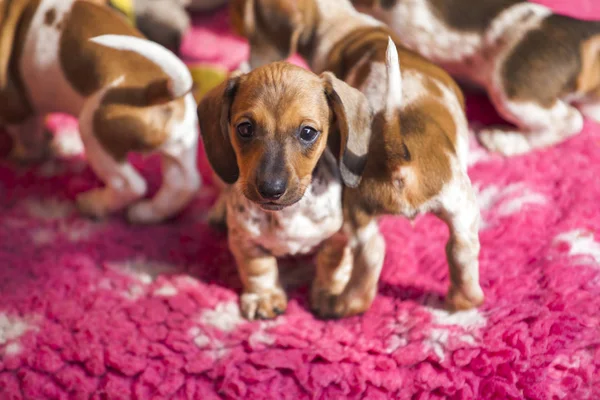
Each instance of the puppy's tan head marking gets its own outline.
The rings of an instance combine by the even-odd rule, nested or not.
[[[280,209],[300,200],[311,181],[313,171],[328,143],[338,156],[342,178],[347,185],[356,187],[365,164],[371,129],[372,115],[366,99],[361,93],[328,73],[318,76],[308,71],[284,62],[277,62],[254,70],[248,74],[231,78],[207,94],[200,104],[198,110],[203,140],[208,158],[215,172],[226,182],[232,184],[239,180],[240,187],[246,197],[268,209]]]
[[[230,18],[234,29],[238,34],[247,38],[252,48],[250,64],[253,68],[275,61],[287,58],[297,52],[299,47],[306,45],[311,39],[316,23],[317,14],[313,0],[231,0],[230,5]]]

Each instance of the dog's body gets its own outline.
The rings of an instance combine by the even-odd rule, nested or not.
[[[313,0],[294,2],[287,0],[240,0],[231,5],[234,25],[239,33],[249,38],[251,46],[250,67],[254,67],[288,55],[298,49],[315,72],[330,71],[366,96],[375,115],[365,168],[358,184],[344,190],[344,228],[326,243],[322,252],[329,255],[329,262],[317,264],[317,278],[312,288],[311,305],[322,316],[348,316],[365,311],[374,299],[385,252],[385,244],[377,226],[376,217],[385,214],[405,215],[410,218],[422,212],[434,212],[448,224],[450,231],[447,253],[450,270],[451,285],[448,300],[453,308],[470,308],[483,302],[483,294],[479,285],[478,266],[479,240],[478,235],[479,211],[466,169],[468,145],[468,130],[460,89],[444,71],[417,55],[389,41],[392,34],[383,24],[368,16],[357,12],[347,0]],[[279,26],[280,32],[273,32],[271,26]]]
[[[558,143],[580,132],[583,126],[582,114],[600,122],[600,22],[585,21],[554,14],[547,7],[520,0],[491,0],[475,2],[467,0],[399,0],[391,1],[369,0],[353,0],[357,7],[389,24],[405,45],[442,66],[457,77],[484,88],[500,114],[518,128],[495,127],[482,130],[479,138],[488,149],[508,155],[515,155]]]
[[[129,206],[143,198],[146,192],[146,182],[127,161],[127,153],[156,151],[162,154],[164,166],[164,182],[158,194],[151,200],[139,202],[129,209],[129,219],[136,222],[155,222],[174,215],[190,201],[200,184],[196,164],[198,135],[196,105],[190,90],[192,83],[189,71],[174,55],[158,45],[146,40],[124,20],[106,8],[84,1],[62,0],[11,0],[3,4],[3,25],[0,32],[1,47],[0,120],[15,141],[13,157],[23,160],[39,159],[46,150],[44,119],[47,113],[58,112],[68,113],[79,117],[80,131],[90,165],[107,187],[80,194],[77,200],[81,211],[96,217],[101,217]]]
[[[359,161],[364,155],[370,135],[371,112],[364,96],[327,72],[319,77],[311,72],[287,63],[271,63],[241,76],[235,74],[224,83],[207,94],[198,107],[202,136],[209,161],[216,174],[226,183],[217,206],[226,210],[229,246],[236,260],[243,288],[240,304],[243,315],[248,318],[271,318],[285,310],[288,301],[278,279],[277,257],[318,252],[317,263],[322,270],[327,264],[341,261],[332,257],[329,243],[343,225],[342,182],[353,185],[365,164]],[[338,157],[338,166],[330,150],[328,145]],[[347,274],[350,265],[345,261]]]

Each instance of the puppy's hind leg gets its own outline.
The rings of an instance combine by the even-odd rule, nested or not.
[[[183,123],[175,128],[183,131],[183,135],[177,135],[177,139],[164,145],[161,150],[163,180],[159,191],[152,199],[142,201],[132,206],[128,211],[128,218],[131,223],[156,223],[174,216],[182,210],[195,196],[201,184],[201,179],[197,166],[198,140],[199,136],[194,105],[186,105],[186,113],[192,110],[194,114],[189,120],[185,119]],[[190,97],[192,102],[194,98]]]
[[[35,162],[43,160],[49,153],[50,134],[45,127],[45,115],[33,115],[21,123],[13,125],[7,125],[6,128],[14,143],[9,157],[15,161],[24,163]]]
[[[558,99],[549,109],[534,102],[523,102],[509,100],[500,95],[492,96],[492,101],[502,116],[517,126],[517,128],[499,127],[482,129],[479,133],[479,140],[489,151],[495,151],[507,156],[518,155],[557,144],[581,132],[583,125],[583,118],[579,110]]]
[[[103,188],[93,189],[78,195],[76,201],[81,212],[92,217],[101,218],[122,209],[143,197],[146,193],[147,187],[145,180],[126,159],[118,160],[105,149],[94,135],[92,122],[97,108],[98,102],[91,99],[84,107],[79,119],[80,131],[87,158],[91,168],[105,185]]]
[[[460,172],[458,177],[451,183],[453,187],[449,187],[441,197],[441,209],[436,213],[448,226],[450,234],[446,247],[446,253],[450,276],[450,287],[447,297],[447,304],[454,310],[468,309],[480,305],[485,298],[479,282],[479,263],[478,259],[480,249],[479,234],[480,214],[473,188],[466,172]]]

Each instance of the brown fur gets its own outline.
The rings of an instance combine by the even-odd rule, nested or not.
[[[88,41],[88,39],[108,32],[118,34],[143,37],[138,31],[110,9],[84,1],[75,2],[70,13],[63,22],[64,28],[60,45],[60,54],[61,64],[67,78],[73,87],[83,96],[88,96],[122,76],[124,71],[133,71],[127,74],[121,88],[110,89],[94,117],[94,133],[105,149],[117,160],[123,160],[129,151],[148,151],[158,148],[167,138],[167,125],[183,117],[183,99],[174,101],[169,89],[169,78],[160,67],[137,53],[108,48]]]
[[[266,38],[269,42],[267,46],[277,52],[279,59],[285,59],[299,50],[303,52],[310,47],[312,36],[311,27],[316,25],[317,16],[315,6],[312,1],[266,0],[231,0],[230,5],[230,20],[233,28],[236,33],[247,38],[255,49],[265,47],[263,42]]]
[[[439,194],[446,183],[452,179],[451,156],[456,153],[457,131],[453,117],[445,102],[444,95],[437,83],[451,89],[464,110],[464,98],[457,84],[447,73],[424,58],[402,47],[400,42],[388,28],[365,26],[357,23],[358,27],[336,43],[326,43],[332,46],[322,70],[331,71],[342,80],[349,80],[352,76],[352,84],[357,88],[363,84],[375,65],[385,64],[389,37],[393,38],[396,45],[403,74],[419,74],[428,95],[400,110],[390,113],[384,111],[375,116],[366,164],[358,187],[346,187],[344,193],[345,233],[353,244],[352,277],[341,294],[316,279],[311,294],[311,304],[320,315],[327,317],[348,316],[363,312],[369,307],[376,293],[378,276],[377,267],[381,261],[376,255],[384,252],[384,241],[379,233],[370,231],[370,226],[381,214],[402,214],[411,217],[418,213],[419,207]],[[329,255],[322,263],[322,276],[332,275],[344,258],[339,253],[337,258]],[[325,45],[314,40],[303,47],[299,46],[300,54],[310,61],[318,46]],[[251,39],[251,60],[255,47],[274,46],[272,38],[266,36]],[[320,20],[303,22],[303,35],[314,36]],[[265,8],[277,6],[270,2],[261,2],[262,12],[266,13]],[[332,250],[339,252],[343,244],[331,243]],[[299,15],[279,17],[294,20]],[[475,307],[478,298],[468,305]],[[275,16],[279,11],[267,10]],[[455,264],[450,263],[450,268],[458,269]],[[368,236],[363,240],[363,228]],[[259,12],[254,6],[250,11]],[[271,55],[276,52],[264,52]]]
[[[281,62],[254,70],[251,74],[231,78],[207,94],[198,108],[203,140],[208,157],[216,173],[227,183],[233,183],[240,178],[244,193],[250,200],[261,203],[261,198],[255,185],[262,164],[276,162],[287,171],[288,190],[278,203],[284,206],[292,204],[300,199],[311,180],[311,175],[331,136],[335,137],[343,177],[350,184],[357,183],[356,177],[363,171],[367,144],[370,136],[370,111],[363,96],[357,91],[340,82],[330,74],[324,74],[320,77],[301,68]],[[312,145],[306,147],[295,138],[302,126],[310,126],[321,133]],[[247,121],[253,124],[258,140],[243,141],[236,133],[236,125]]]
[[[22,46],[26,32],[26,28],[33,17],[33,13],[39,2],[23,0],[9,1],[0,2],[0,119],[0,123],[18,123],[24,121],[32,112],[31,106],[23,88],[18,67],[18,61],[23,50]]]
[[[599,90],[600,92],[600,35],[595,35],[582,43],[580,47],[581,57],[581,71],[577,78],[576,84],[577,92],[582,93],[592,93],[596,96],[600,95]]]
[[[578,81],[582,88],[590,84],[584,85],[579,77],[582,72],[582,60],[581,47],[589,40],[600,33],[600,22],[583,21],[560,15],[552,15],[544,20],[540,27],[529,32],[524,37],[508,56],[502,68],[503,85],[508,96],[511,100],[527,101],[534,101],[546,107],[552,106],[557,98],[577,90]],[[591,77],[589,70],[584,72],[587,76]],[[597,54],[591,56],[598,58]],[[587,66],[591,66],[588,60]]]
[[[428,0],[434,13],[449,26],[458,30],[482,32],[489,27],[491,21],[503,11],[516,4],[523,3],[523,0],[488,0],[478,1],[474,7],[473,0]]]
[[[60,49],[61,66],[69,83],[83,98],[90,95],[124,75],[123,86],[109,90],[94,118],[94,133],[105,149],[117,160],[123,160],[129,151],[148,151],[156,149],[167,139],[167,126],[183,118],[184,103],[181,98],[175,99],[171,90],[169,78],[160,67],[137,53],[108,48],[88,41],[92,37],[107,33],[129,35],[139,37],[144,37],[116,13],[108,8],[85,1],[74,2],[70,13],[59,21],[50,9],[46,14],[44,23],[62,30]],[[20,122],[32,112],[21,84],[17,66],[28,27],[39,2],[23,0],[9,0],[7,5],[12,5],[12,14],[6,14],[10,19],[2,26],[3,34],[0,48],[8,48],[7,54],[11,57],[8,62],[10,67],[8,83],[0,91],[0,117],[4,122],[15,123]],[[0,56],[0,66],[8,61]],[[15,40],[7,42],[13,36]]]

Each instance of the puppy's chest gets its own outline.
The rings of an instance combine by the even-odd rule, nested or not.
[[[264,248],[277,257],[308,253],[312,251],[322,242],[340,229],[343,222],[342,204],[341,200],[342,192],[342,186],[334,165],[327,163],[321,163],[313,177],[313,181],[306,191],[304,196],[299,202],[280,211],[272,212],[266,212],[237,192],[228,199],[228,224],[236,226],[253,243]]]

